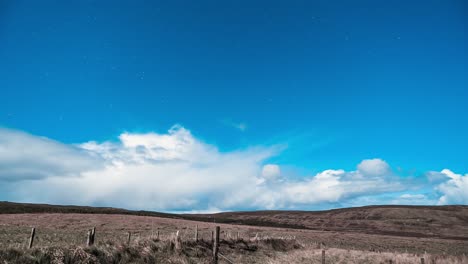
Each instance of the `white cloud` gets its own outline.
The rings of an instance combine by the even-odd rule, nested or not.
[[[334,170],[326,170],[315,175],[298,181],[289,181],[283,182],[278,186],[270,186],[261,190],[256,201],[257,205],[271,209],[276,208],[287,208],[299,206],[315,205],[326,203],[332,204],[342,202],[360,196],[366,196],[383,193],[400,191],[404,189],[404,185],[391,174],[389,169],[386,170],[387,174],[382,170],[377,170],[378,173],[371,169],[362,171],[364,165],[377,164],[379,168],[390,168],[384,161],[376,159],[369,162],[365,160],[358,165],[358,170],[354,171]],[[379,178],[374,176],[379,174]]]
[[[333,202],[337,202],[341,196],[345,192],[341,177],[346,173],[342,170],[327,170],[318,174],[304,182],[289,183],[284,189],[285,196],[289,203],[302,203]]]
[[[421,194],[404,194],[399,197],[402,199],[425,199],[426,197],[425,195]]]
[[[76,146],[64,144],[42,137],[35,136],[19,131],[2,128],[0,128],[0,181],[14,181],[32,179],[40,179],[55,176],[76,176],[85,171],[101,167],[103,160],[99,157],[94,156]]]
[[[439,184],[446,181],[447,179],[447,175],[441,172],[431,171],[429,172],[427,172],[426,175],[428,181],[433,184]]]
[[[390,200],[390,204],[413,205],[432,205],[437,203],[437,200],[435,200],[431,198],[424,194],[419,194],[405,193],[393,199],[388,199]]]
[[[280,166],[275,164],[267,164],[263,166],[262,171],[262,177],[266,179],[267,180],[274,180],[278,178],[281,174]]]
[[[143,134],[123,133],[119,138],[121,142],[88,142],[78,146],[87,157],[94,157],[102,167],[75,171],[75,177],[63,177],[58,172],[38,181],[26,181],[16,185],[12,194],[16,199],[55,203],[100,204],[134,208],[140,208],[164,210],[179,210],[196,209],[203,210],[220,207],[224,208],[245,203],[243,192],[247,191],[254,192],[263,161],[279,152],[277,147],[257,147],[225,153],[219,152],[216,147],[204,143],[194,137],[189,130],[179,126],[174,126],[165,134],[151,133]],[[55,156],[52,168],[62,163],[74,163],[74,157],[61,156],[50,153]],[[53,141],[47,140],[49,144],[35,146],[46,151],[56,145]],[[17,164],[30,162],[19,159]],[[36,159],[41,159],[40,155],[36,155]]]
[[[373,197],[381,194],[398,193],[409,189],[407,182],[394,174],[387,163],[380,159],[363,160],[354,171],[336,170],[325,170],[312,176],[289,178],[282,174],[280,164],[265,164],[266,160],[280,152],[280,147],[256,147],[221,153],[215,146],[207,144],[194,137],[190,131],[180,126],[175,126],[166,133],[122,133],[118,142],[88,142],[76,145],[67,144],[13,130],[0,129],[0,136],[0,199],[19,201],[65,204],[100,205],[140,209],[171,211],[217,211],[243,209],[312,208],[329,204],[349,204],[353,201],[372,201]],[[436,188],[442,194],[439,203],[467,203],[467,177],[445,170],[440,173],[447,179]],[[409,192],[399,197],[398,201],[429,201]]]
[[[446,176],[446,181],[440,184],[436,188],[442,195],[437,203],[441,205],[450,204],[468,204],[468,174],[463,175],[455,173],[447,169],[443,169],[440,173]]]
[[[358,166],[358,171],[365,175],[372,176],[380,176],[385,175],[391,173],[390,166],[384,161],[380,159],[366,159],[368,160],[363,160]]]
[[[169,162],[196,162],[200,163],[207,162],[217,162],[220,156],[216,148],[196,140],[188,130],[179,126],[174,126],[165,134],[150,133],[142,134],[124,133],[119,136],[120,143],[113,143],[109,142],[99,143],[93,141],[81,144],[82,148],[91,152],[98,154],[114,164],[139,164]]]

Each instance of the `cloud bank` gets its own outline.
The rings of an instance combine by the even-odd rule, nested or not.
[[[312,209],[381,203],[410,204],[468,204],[468,174],[463,176],[446,169],[440,172],[428,172],[423,183],[396,175],[383,159],[367,159],[357,164],[356,170],[350,171],[331,169],[312,175],[296,177],[283,173],[280,164],[267,163],[269,159],[281,153],[281,146],[259,146],[222,153],[215,146],[204,143],[184,127],[174,126],[166,133],[122,133],[116,142],[98,142],[92,141],[71,145],[9,129],[0,129],[0,200],[62,204],[97,205],[167,211],[209,211],[257,209]]]
[[[5,181],[17,181],[31,179],[42,179],[53,176],[69,177],[73,176],[77,176],[82,172],[100,168],[101,163],[100,158],[78,147],[67,145],[42,137],[35,136],[19,131],[0,128],[0,180]]]

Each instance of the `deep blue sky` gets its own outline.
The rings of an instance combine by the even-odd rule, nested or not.
[[[353,169],[361,159],[378,157],[415,174],[429,170],[440,170],[447,167],[459,173],[468,173],[468,40],[468,5],[463,1],[166,1],[3,1],[0,5],[0,126],[22,130],[68,143],[113,139],[122,132],[165,131],[174,124],[178,123],[191,130],[195,135],[225,151],[255,145],[288,144],[288,148],[272,162],[315,171],[331,168]],[[248,128],[243,132],[231,127],[228,123],[244,123]]]

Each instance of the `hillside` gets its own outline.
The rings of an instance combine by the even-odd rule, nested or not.
[[[173,214],[145,211],[136,211],[105,207],[65,206],[38,204],[28,204],[5,202],[0,202],[0,214],[43,213],[63,213],[112,214],[149,216],[231,224],[276,227],[343,232],[352,232],[411,237],[443,238],[447,239],[468,240],[468,206],[373,206],[339,209],[323,211],[264,211],[242,212],[229,212],[213,214]]]
[[[226,223],[245,224],[267,226],[287,226],[295,228],[311,229],[311,230],[356,232],[374,234],[419,237],[432,237],[464,240],[468,240],[468,206],[373,206],[339,209],[324,211],[267,211],[245,212],[230,212],[208,215],[194,215],[190,216],[206,220],[213,219]]]
[[[34,213],[61,213],[68,214],[66,213],[86,214],[115,214],[128,215],[151,216],[169,218],[183,218],[176,214],[162,213],[158,212],[129,210],[117,208],[107,207],[76,206],[74,205],[57,205],[41,204],[21,203],[17,203],[4,201],[0,201],[0,214],[11,214]]]

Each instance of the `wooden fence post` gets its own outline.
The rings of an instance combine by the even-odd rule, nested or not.
[[[178,229],[175,235],[175,248],[178,250],[182,249],[181,248],[181,240],[179,235],[179,231]]]
[[[196,225],[195,232],[195,241],[198,242],[198,225]]]
[[[130,245],[131,237],[131,232],[128,232],[127,244]]]
[[[94,226],[91,231],[91,245],[94,245],[95,241],[96,228]]]
[[[215,237],[213,247],[213,264],[218,264],[218,259],[219,243],[220,231],[220,227],[218,226],[216,226],[215,231]]]
[[[86,242],[87,246],[90,246],[91,244],[92,237],[91,239],[92,235],[92,231],[90,230],[88,230],[87,235],[87,244]]]
[[[420,257],[422,258],[419,260],[421,260],[421,264],[425,264],[425,260],[424,257]]]
[[[215,232],[211,231],[211,242],[213,245],[214,241],[214,233]]]
[[[30,240],[29,238],[29,243],[28,247],[29,249],[32,248],[34,240],[35,234],[35,228],[33,227],[31,231]]]
[[[325,264],[325,251],[326,250],[322,249],[322,264]]]

